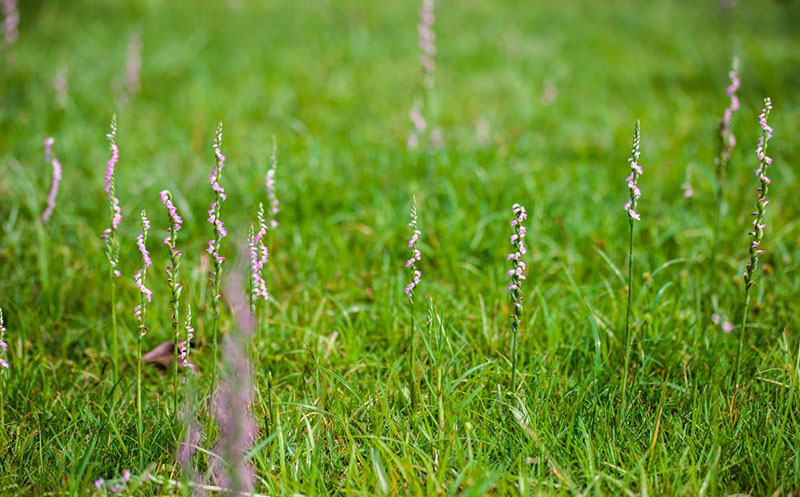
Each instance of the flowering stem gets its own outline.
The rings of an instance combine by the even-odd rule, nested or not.
[[[726,89],[726,93],[730,98],[730,103],[723,115],[718,127],[718,154],[715,160],[716,166],[715,171],[716,183],[714,233],[710,262],[710,276],[713,283],[716,271],[716,262],[719,243],[722,203],[724,195],[724,172],[731,158],[733,150],[736,144],[736,139],[731,128],[733,114],[741,107],[736,92],[740,85],[738,74],[738,62],[735,58],[728,74],[732,82]]]
[[[178,418],[179,381],[179,366],[178,368],[180,333],[179,329],[180,323],[179,311],[180,307],[180,296],[182,288],[179,279],[179,271],[182,253],[177,248],[177,232],[181,229],[183,220],[177,213],[177,209],[172,201],[172,194],[167,190],[160,191],[160,197],[168,212],[169,229],[168,227],[169,236],[164,239],[163,243],[168,246],[170,254],[170,262],[165,271],[168,276],[168,285],[171,290],[170,308],[174,340],[173,347],[173,413]]]
[[[513,248],[511,253],[507,255],[507,260],[511,260],[512,268],[506,272],[511,280],[510,284],[507,288],[510,296],[512,307],[511,321],[512,337],[512,369],[511,373],[512,393],[516,393],[516,378],[518,359],[518,338],[524,299],[521,289],[525,277],[526,263],[521,259],[527,252],[524,241],[528,230],[523,224],[527,217],[526,209],[519,204],[513,204],[512,211],[515,218],[510,223],[514,230],[513,234],[510,238],[510,243]]]
[[[632,305],[633,265],[634,241],[634,221],[638,221],[642,218],[636,211],[641,194],[638,184],[639,177],[643,172],[639,164],[640,150],[640,122],[636,120],[633,135],[631,155],[628,160],[631,171],[626,180],[629,191],[629,200],[623,207],[627,211],[630,227],[629,236],[627,304],[625,324],[624,345],[624,364],[621,409],[620,424],[624,420],[627,404],[626,396],[631,344],[630,321]]]
[[[421,233],[418,228],[417,219],[417,211],[416,198],[412,197],[409,228],[411,229],[412,235],[407,245],[411,257],[406,261],[405,266],[409,270],[411,281],[405,286],[404,291],[409,300],[409,308],[411,328],[410,332],[409,363],[409,369],[411,385],[410,391],[411,399],[412,411],[416,411],[417,397],[417,385],[415,365],[416,347],[416,323],[414,310],[415,308],[414,303],[415,289],[420,283],[422,273],[417,264],[421,261],[421,252],[418,247],[418,243]]]
[[[745,302],[739,339],[738,352],[736,359],[735,378],[737,386],[739,381],[741,354],[742,356],[744,336],[750,300],[750,288],[756,285],[754,278],[760,256],[766,252],[760,247],[766,226],[764,219],[767,206],[769,202],[767,197],[771,181],[767,176],[767,171],[772,162],[771,158],[767,155],[768,143],[773,133],[773,128],[768,125],[768,119],[772,106],[770,98],[764,98],[764,107],[759,117],[759,123],[761,131],[756,152],[759,162],[759,166],[755,173],[759,180],[760,184],[757,190],[756,210],[750,214],[755,218],[752,223],[753,229],[748,233],[752,238],[749,249],[749,260],[744,270],[743,277],[745,284]]]
[[[104,251],[109,264],[109,276],[111,287],[112,340],[112,358],[114,374],[113,380],[115,387],[119,381],[119,351],[116,318],[116,278],[121,275],[118,269],[119,253],[119,246],[116,236],[116,232],[122,219],[120,203],[116,196],[115,179],[115,166],[119,159],[119,149],[116,143],[116,116],[114,115],[111,120],[109,132],[106,136],[109,144],[111,154],[105,172],[105,191],[107,196],[109,212],[109,227],[102,232],[101,237],[104,243]]]
[[[141,213],[141,220],[142,230],[137,237],[137,246],[141,254],[143,262],[142,268],[134,275],[135,283],[140,293],[140,304],[134,309],[134,315],[139,323],[139,329],[137,335],[137,384],[136,393],[137,415],[137,436],[139,451],[140,464],[143,464],[144,458],[143,429],[142,402],[142,341],[148,330],[147,325],[147,304],[152,300],[152,292],[146,286],[147,269],[152,263],[146,247],[147,236],[150,226],[144,209]]]
[[[744,311],[742,317],[742,327],[739,331],[739,347],[736,356],[736,367],[735,371],[736,385],[739,385],[739,368],[744,347],[744,331],[747,324],[747,312],[750,306],[750,287],[755,286],[755,273],[758,266],[758,258],[766,252],[761,247],[761,242],[764,237],[764,230],[766,226],[764,219],[769,201],[767,197],[769,186],[772,182],[767,176],[767,170],[772,163],[772,159],[767,154],[767,149],[773,130],[767,122],[772,106],[772,101],[768,98],[764,98],[764,107],[758,117],[758,123],[761,128],[761,132],[756,149],[756,157],[758,157],[758,168],[755,172],[760,184],[756,189],[758,193],[756,201],[756,210],[750,214],[753,216],[753,230],[748,233],[752,238],[750,245],[750,259],[744,269]]]
[[[209,178],[210,183],[215,196],[215,200],[208,211],[208,222],[214,226],[214,239],[209,241],[207,251],[213,259],[212,284],[212,310],[213,314],[212,331],[212,346],[211,391],[214,392],[216,388],[218,356],[218,323],[220,315],[220,287],[222,276],[224,258],[219,253],[222,238],[226,236],[227,232],[221,220],[221,204],[227,197],[220,183],[226,158],[221,152],[222,138],[222,123],[219,123],[216,129],[213,147],[216,163]]]
[[[2,310],[0,307],[0,442],[5,442],[5,428],[4,405],[5,376],[9,366],[7,359],[5,356],[8,346],[4,339],[6,331],[4,324],[4,319]]]

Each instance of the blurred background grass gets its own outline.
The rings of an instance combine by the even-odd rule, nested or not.
[[[595,350],[591,321],[596,322],[605,362],[620,340],[625,288],[612,267],[624,267],[628,224],[622,210],[633,121],[642,120],[642,222],[637,224],[636,282],[641,390],[665,375],[679,383],[693,370],[710,406],[715,404],[735,344],[707,322],[712,309],[734,323],[739,319],[748,217],[754,203],[757,116],[764,96],[773,97],[774,158],[763,276],[759,276],[750,358],[756,371],[771,371],[782,354],[779,332],[798,328],[798,232],[797,123],[800,116],[800,3],[792,1],[536,2],[438,1],[436,95],[446,148],[432,156],[405,150],[409,108],[419,93],[416,35],[417,2],[317,1],[148,2],[21,1],[20,40],[0,58],[0,303],[6,314],[12,362],[9,423],[18,440],[6,455],[0,484],[14,489],[79,488],[99,475],[115,475],[128,464],[120,451],[91,452],[78,467],[62,444],[67,432],[74,451],[92,429],[89,405],[102,404],[108,352],[106,262],[97,236],[107,224],[102,177],[109,153],[104,137],[112,113],[119,115],[117,189],[122,204],[123,344],[132,340],[137,212],[146,207],[157,228],[152,244],[157,270],[165,264],[166,250],[157,242],[167,223],[156,193],[168,187],[187,222],[182,238],[187,296],[198,309],[198,333],[205,331],[204,276],[198,267],[210,230],[204,215],[212,196],[206,181],[213,162],[211,142],[215,122],[225,122],[224,151],[229,158],[223,216],[231,233],[225,250],[233,257],[263,196],[272,134],[278,139],[280,226],[271,236],[270,315],[275,327],[263,346],[279,364],[274,372],[292,393],[306,381],[304,349],[318,350],[335,332],[340,345],[327,366],[343,374],[362,362],[366,370],[351,380],[365,390],[378,389],[403,349],[405,302],[400,292],[410,196],[418,195],[423,235],[424,288],[444,314],[454,341],[465,349],[455,369],[463,371],[491,357],[500,376],[508,353],[504,261],[510,204],[521,201],[531,211],[529,305],[522,340],[523,368],[550,372],[561,386],[584,381]],[[781,450],[760,460],[752,447],[769,433],[754,417],[751,425],[726,442],[747,455],[715,473],[715,492],[739,486],[771,492],[780,485],[798,486],[797,434],[783,436]],[[742,109],[733,120],[738,143],[728,172],[719,281],[709,281],[706,272],[712,233],[714,132],[726,103],[727,71],[734,55],[740,59]],[[51,171],[42,158],[42,140],[55,136],[55,151],[64,166],[64,180],[53,220],[39,239],[38,218],[44,206]],[[113,84],[125,75],[127,43],[134,32],[142,39],[141,91],[121,106]],[[151,279],[157,296],[148,347],[170,338],[165,282],[156,270]],[[675,439],[660,460],[666,477],[653,483],[663,493],[684,488],[666,482],[681,454]],[[53,78],[66,68],[70,96],[63,107],[57,104]],[[291,490],[311,492],[338,486],[320,474]],[[172,439],[165,434],[148,460],[169,460]],[[697,453],[709,455],[724,442],[697,441]],[[46,429],[31,413],[31,404],[50,416],[53,425]],[[148,383],[151,399],[164,388],[155,372]],[[725,425],[712,410],[703,418],[706,427]],[[679,185],[690,179],[696,196],[685,200]],[[67,421],[57,414],[71,405],[82,413]],[[39,443],[38,468],[24,468]],[[773,393],[755,388],[751,394],[767,403]],[[498,474],[513,470],[489,457]],[[701,486],[685,475],[687,493]],[[554,436],[565,455],[570,446]]]

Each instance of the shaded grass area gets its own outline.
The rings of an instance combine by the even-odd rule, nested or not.
[[[523,4],[443,1],[437,4],[437,95],[446,148],[433,155],[405,151],[409,107],[417,93],[416,2],[299,2],[185,3],[153,2],[24,2],[19,41],[0,66],[0,305],[4,310],[12,367],[5,381],[6,435],[0,450],[0,493],[15,495],[57,491],[83,496],[96,478],[117,478],[125,468],[180,479],[172,459],[182,429],[171,417],[171,375],[154,367],[145,368],[145,447],[136,447],[134,324],[137,212],[146,207],[153,222],[152,321],[145,349],[171,338],[163,238],[167,224],[157,193],[168,187],[186,223],[182,234],[184,294],[195,310],[202,392],[210,371],[210,311],[203,254],[212,229],[205,221],[213,126],[224,120],[227,200],[222,213],[230,232],[222,249],[234,262],[263,195],[272,134],[279,143],[280,226],[270,234],[270,301],[260,316],[255,406],[261,436],[250,454],[262,494],[547,495],[710,495],[787,493],[800,487],[798,320],[798,144],[798,5],[791,3],[741,2],[732,13],[698,2]],[[730,386],[737,336],[722,333],[711,316],[736,323],[740,320],[749,213],[755,204],[757,112],[767,94],[775,102],[772,183],[762,268],[752,298],[740,389]],[[113,112],[119,120],[117,186],[124,213],[118,313],[123,356],[122,381],[112,386],[107,265],[98,236],[107,223],[102,177],[108,153],[104,135]],[[728,168],[717,275],[712,281],[708,265],[713,233],[715,127],[726,104],[724,90],[732,54],[742,59],[742,107],[733,124],[739,144]],[[510,395],[510,333],[505,254],[513,201],[529,210],[529,274],[520,340],[519,395]],[[627,231],[625,175],[633,120],[642,120],[642,222],[636,226],[631,368],[623,372]],[[417,305],[420,406],[409,409],[407,354],[410,334],[403,266],[411,194],[419,200],[423,279]],[[143,37],[142,91],[124,107],[117,104],[111,81],[123,74],[129,32]],[[38,224],[50,179],[40,143],[54,135],[65,178],[51,225]],[[52,82],[60,66],[69,68],[69,98],[64,108],[57,107]],[[218,434],[209,426],[202,447],[211,449]],[[680,184],[690,179],[694,198],[682,199]],[[558,91],[549,106],[541,100],[548,84]],[[225,309],[222,333],[234,326]],[[150,484],[141,493],[158,495]]]

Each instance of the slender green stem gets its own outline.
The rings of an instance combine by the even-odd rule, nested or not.
[[[519,320],[515,314],[512,318],[512,369],[511,373],[512,379],[512,394],[516,392],[516,378],[518,363],[518,350]]]
[[[741,326],[739,336],[736,360],[736,366],[734,370],[735,378],[734,384],[738,387],[740,375],[740,363],[743,352],[744,335],[747,322],[750,300],[749,286],[747,286],[745,292],[746,294]]]
[[[113,373],[113,379],[114,385],[117,385],[119,378],[119,350],[116,317],[116,283],[113,266],[109,265],[109,275],[111,290],[111,306],[112,328],[112,351]]]
[[[173,411],[176,418],[179,417],[179,361],[180,323],[180,293],[181,289],[179,281],[178,266],[180,263],[179,255],[175,255],[175,233],[177,231],[173,225],[172,232],[173,239],[172,244],[172,255],[171,276],[170,276],[172,291],[171,304],[172,310],[173,342]]]
[[[271,372],[267,372],[267,398],[269,417],[269,423],[267,427],[267,434],[271,435],[277,426],[276,423],[275,410],[273,402],[272,381],[272,376]]]
[[[254,284],[253,273],[252,270],[248,272],[248,293],[249,307],[252,317],[255,321],[256,325],[254,329],[254,335],[250,341],[249,351],[251,362],[254,364],[258,364],[257,355],[258,348],[257,344],[259,337],[259,323],[257,313],[257,300],[254,296]],[[252,229],[251,227],[250,241],[252,244],[253,236]]]
[[[179,344],[179,302],[173,292],[173,298],[172,302],[173,310],[173,330],[174,334],[173,355],[173,411],[176,418],[179,416],[179,362],[178,354]]]
[[[218,285],[215,281],[214,289],[213,306],[212,339],[212,355],[211,378],[211,393],[212,397],[216,390],[218,355],[218,322],[220,313],[217,295],[218,295]]]
[[[139,463],[143,465],[144,457],[143,430],[142,399],[142,336],[140,332],[138,332],[137,343],[137,381],[136,394],[137,416],[137,438],[139,453]]]
[[[632,276],[634,241],[634,227],[632,219],[630,223],[629,250],[628,263],[628,281],[627,304],[625,327],[625,342],[626,354],[629,347],[630,341],[630,319],[632,303]]]
[[[259,353],[260,347],[261,329],[260,320],[262,307],[259,306],[257,302],[255,302],[253,308],[252,315],[255,322],[254,335],[251,341],[251,359],[252,363],[257,365],[260,364],[260,357]],[[255,371],[256,377],[256,381],[258,381],[258,367]]]
[[[217,337],[218,333],[217,326],[217,317],[215,316],[213,321],[212,330],[212,356],[211,379],[211,389],[212,395],[216,388],[216,368],[218,357]]]
[[[627,307],[625,324],[624,355],[623,383],[622,388],[622,411],[621,422],[624,418],[627,405],[627,400],[626,396],[627,392],[628,372],[631,346],[630,331],[630,319],[632,303],[633,263],[634,237],[634,226],[632,218],[630,224],[629,248],[628,263],[628,284]]]
[[[5,417],[4,413],[5,407],[5,399],[4,395],[5,383],[5,373],[0,369],[0,442],[5,443],[6,432],[5,427]]]
[[[717,176],[717,190],[715,202],[715,208],[714,231],[710,261],[710,280],[712,284],[711,288],[716,288],[715,280],[717,255],[719,244],[722,202],[723,196],[723,189],[721,175],[718,171]]]
[[[49,289],[49,280],[48,261],[47,257],[48,253],[47,246],[47,240],[44,227],[41,223],[37,223],[37,232],[39,244],[39,249],[38,260],[41,280],[41,284],[44,289]]]
[[[162,202],[167,207],[169,227],[169,237],[165,242],[169,246],[170,256],[170,263],[165,270],[168,275],[168,284],[171,290],[170,308],[173,334],[173,413],[177,419],[179,416],[179,368],[178,361],[179,357],[180,327],[180,298],[182,287],[180,283],[180,276],[181,252],[177,248],[177,234],[181,227],[181,220],[172,201],[172,195],[167,189],[161,192]]]
[[[410,381],[410,391],[412,412],[416,412],[417,400],[416,359],[416,329],[415,304],[413,296],[411,296],[409,302],[409,307],[411,320],[409,358],[408,359],[409,363]]]
[[[212,177],[215,200],[213,204],[213,216],[208,219],[213,219],[214,231],[214,240],[211,252],[214,266],[212,292],[212,303],[213,313],[212,336],[213,360],[211,372],[211,395],[216,390],[218,358],[219,350],[218,342],[220,309],[220,287],[223,274],[223,259],[219,254],[221,243],[221,239],[225,236],[221,220],[221,205],[225,197],[224,190],[220,185],[222,178],[225,158],[221,151],[222,141],[222,123],[220,122],[215,130],[214,149],[217,163]]]

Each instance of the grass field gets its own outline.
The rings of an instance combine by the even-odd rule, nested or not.
[[[220,334],[241,337],[230,304],[230,278],[247,274],[247,235],[265,191],[273,134],[277,144],[276,193],[280,201],[279,225],[265,237],[271,254],[265,280],[272,298],[259,306],[257,327],[243,347],[255,360],[251,414],[259,430],[245,451],[260,495],[353,495],[795,495],[800,487],[800,173],[800,3],[793,1],[536,2],[445,0],[437,2],[435,91],[422,92],[415,1],[33,1],[19,2],[19,38],[0,52],[0,304],[5,320],[8,370],[1,370],[0,495],[87,495],[110,492],[130,470],[123,492],[135,495],[190,495],[192,481],[215,486],[222,434],[210,413],[213,329],[206,243],[215,236],[205,214],[215,197],[207,181],[215,161],[212,145],[216,123],[224,122],[225,256]],[[133,313],[141,298],[132,278],[142,263],[136,244],[140,210],[146,209],[152,225],[147,243],[153,262],[146,283],[153,293],[143,351],[173,338],[167,277],[167,214],[158,194],[168,188],[185,223],[180,233],[182,300],[194,313],[196,377],[179,397],[202,426],[192,478],[175,461],[186,426],[175,416],[172,368],[143,365],[141,444],[136,404],[138,326]],[[745,294],[742,272],[748,259],[750,213],[756,206],[758,114],[767,95],[773,100],[769,207],[740,359],[740,376],[734,378]],[[514,202],[527,206],[528,249],[515,391],[512,387],[512,341],[507,258]],[[110,154],[106,136],[113,113],[118,118],[116,192],[122,207],[114,335],[108,264],[100,235],[110,222],[103,177]],[[738,143],[724,175],[717,254],[714,258],[717,126],[727,105],[728,69],[738,56],[741,108],[732,119]],[[641,121],[640,221],[635,222],[629,355],[625,345],[630,220],[624,209],[633,125]],[[429,122],[441,126],[443,148],[408,150],[409,109],[425,95]],[[413,195],[418,205],[422,277],[412,307],[406,297],[409,217]],[[48,136],[63,167],[63,180],[49,224],[40,223],[52,175],[41,145]],[[140,89],[125,87],[130,40],[141,39]],[[120,348],[119,382],[113,382],[113,337]]]

